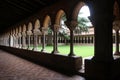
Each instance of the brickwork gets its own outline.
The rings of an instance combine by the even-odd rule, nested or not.
[[[0,80],[86,80],[82,77],[77,75],[73,75],[72,77],[70,76],[64,75],[55,71],[51,70],[36,64],[23,59],[8,53],[1,50],[0,51]]]

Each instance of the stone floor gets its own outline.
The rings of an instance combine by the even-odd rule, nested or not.
[[[4,51],[0,50],[0,80],[85,80],[84,78],[78,75],[75,75],[69,76],[58,72],[47,68],[36,64],[21,58],[16,56]]]

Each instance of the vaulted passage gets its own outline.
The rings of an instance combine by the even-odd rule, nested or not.
[[[64,73],[61,73],[51,70],[39,65],[33,63],[28,61],[16,56],[4,51],[0,50],[0,80],[86,80],[82,77],[77,75],[72,76],[63,74]]]
[[[119,44],[120,38],[119,40],[120,20],[120,1],[118,0],[84,0],[86,1],[80,0],[70,0],[70,2],[67,1],[69,0],[60,0],[60,1],[50,5],[46,4],[48,6],[46,7],[42,6],[42,8],[35,14],[30,16],[23,20],[18,22],[13,25],[8,25],[8,27],[5,31],[1,33],[0,40],[0,48],[9,52],[13,54],[21,57],[31,61],[39,63],[39,64],[54,68],[67,73],[74,73],[75,75],[79,73],[80,76],[77,79],[81,78],[81,76],[83,76],[87,79],[94,80],[119,80],[120,78],[120,59]],[[84,58],[81,54],[87,54],[85,53],[80,52],[80,47],[75,51],[76,44],[80,46],[84,44],[91,45],[93,45],[94,46],[93,53],[89,59]],[[7,61],[4,61],[3,65],[7,64],[8,65],[12,65],[8,63],[10,62],[13,66],[14,61],[10,57],[8,58],[6,57],[5,59],[11,59]],[[21,68],[21,65],[24,64],[27,66],[24,59],[23,63],[21,63],[21,61],[16,62],[18,60],[14,60],[20,68],[24,70],[25,67]],[[19,5],[17,6],[17,2],[11,2],[8,0],[4,0],[8,3],[16,6],[17,7],[21,8],[26,9]],[[83,11],[83,7],[89,8],[89,11],[85,9],[87,14],[83,15],[82,16]],[[60,49],[61,44],[62,45],[67,45],[68,47],[61,50]],[[34,0],[40,3],[44,5],[44,1],[48,1],[49,2],[48,0],[42,0],[43,3],[42,3],[38,0]],[[49,71],[43,70],[44,73],[45,71],[46,76],[44,77],[48,76],[46,72],[50,72]],[[63,55],[61,51],[68,51]],[[70,79],[71,78],[67,76],[66,80]],[[3,61],[4,57],[1,57],[1,61]],[[75,80],[76,78],[72,77],[71,79]],[[88,22],[88,24],[84,24],[84,22]],[[33,71],[33,74],[38,73]],[[40,65],[40,72],[42,68]],[[52,47],[48,49],[49,45],[50,46]],[[31,4],[25,1],[23,2],[25,2],[29,4]],[[113,44],[114,42],[115,46],[114,48]],[[4,52],[0,54],[2,56]],[[54,78],[54,70],[53,72],[53,76]],[[25,76],[32,75],[30,74],[29,74]],[[52,72],[50,70],[51,76]],[[52,80],[56,79],[57,80],[56,78],[52,79]],[[82,17],[86,15],[86,17]],[[113,49],[115,49],[114,51],[113,53]],[[76,53],[78,54],[80,55],[76,55]],[[9,56],[11,56],[10,53]],[[29,63],[32,64],[34,63]],[[40,75],[42,78],[41,74]]]

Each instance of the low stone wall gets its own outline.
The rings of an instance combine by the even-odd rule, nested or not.
[[[0,48],[13,54],[29,60],[32,61],[37,62],[39,64],[51,67],[57,69],[64,71],[75,72],[81,69],[82,63],[82,57],[76,57],[78,56],[71,57],[63,55],[57,54],[53,54],[40,52],[29,50],[22,49],[10,47],[2,46],[0,46]]]
[[[112,60],[114,61],[108,62],[99,62],[88,59],[85,60],[85,74],[86,78],[89,78],[91,80],[120,80],[120,58],[116,59]]]

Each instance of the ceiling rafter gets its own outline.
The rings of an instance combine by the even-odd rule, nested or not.
[[[13,6],[23,10],[27,12],[28,12],[32,13],[33,12],[29,10],[15,3],[8,0],[6,0],[7,3]]]

